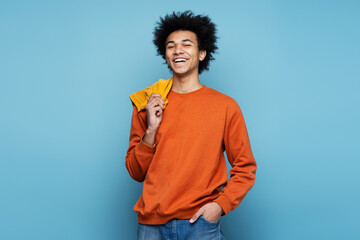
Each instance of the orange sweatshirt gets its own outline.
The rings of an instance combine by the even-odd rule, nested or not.
[[[168,94],[168,104],[163,113],[162,120],[158,129],[154,146],[149,146],[141,140],[147,128],[147,122],[146,111],[139,111],[133,104],[133,111],[129,143],[129,147],[127,151],[125,165],[132,178],[140,182],[144,181],[142,194],[134,207],[134,211],[138,213],[138,222],[144,224],[163,224],[174,218],[183,219],[191,218],[204,204],[214,201],[218,203],[226,214],[237,207],[254,184],[256,168],[256,163],[252,153],[243,115],[236,101],[232,98],[204,85],[200,89],[187,93],[181,94],[171,90]],[[231,167],[230,172],[231,179],[227,179],[226,161],[224,155],[225,150]]]

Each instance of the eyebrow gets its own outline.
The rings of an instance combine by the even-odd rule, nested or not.
[[[187,42],[188,41],[192,43],[194,43],[189,39],[185,39],[181,41],[183,42]],[[170,43],[176,43],[173,41],[169,41],[165,44],[168,45]]]

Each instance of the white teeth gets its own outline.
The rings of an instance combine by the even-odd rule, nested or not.
[[[175,59],[175,62],[185,62],[187,60],[185,59]]]

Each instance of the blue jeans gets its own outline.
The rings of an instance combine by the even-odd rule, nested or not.
[[[138,230],[137,232],[138,240],[226,240],[220,228],[220,221],[216,222],[211,222],[207,220],[201,215],[196,222],[192,223],[189,222],[189,219],[173,219],[169,221],[165,224],[159,225],[152,225],[138,224]]]

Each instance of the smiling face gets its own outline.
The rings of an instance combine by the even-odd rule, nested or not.
[[[206,55],[206,51],[204,50],[199,51],[199,48],[196,35],[195,33],[187,30],[179,30],[171,33],[168,37],[166,41],[166,55],[165,53],[167,63],[173,71],[174,74],[181,76],[194,74],[198,75],[198,69],[199,61],[202,61]]]

